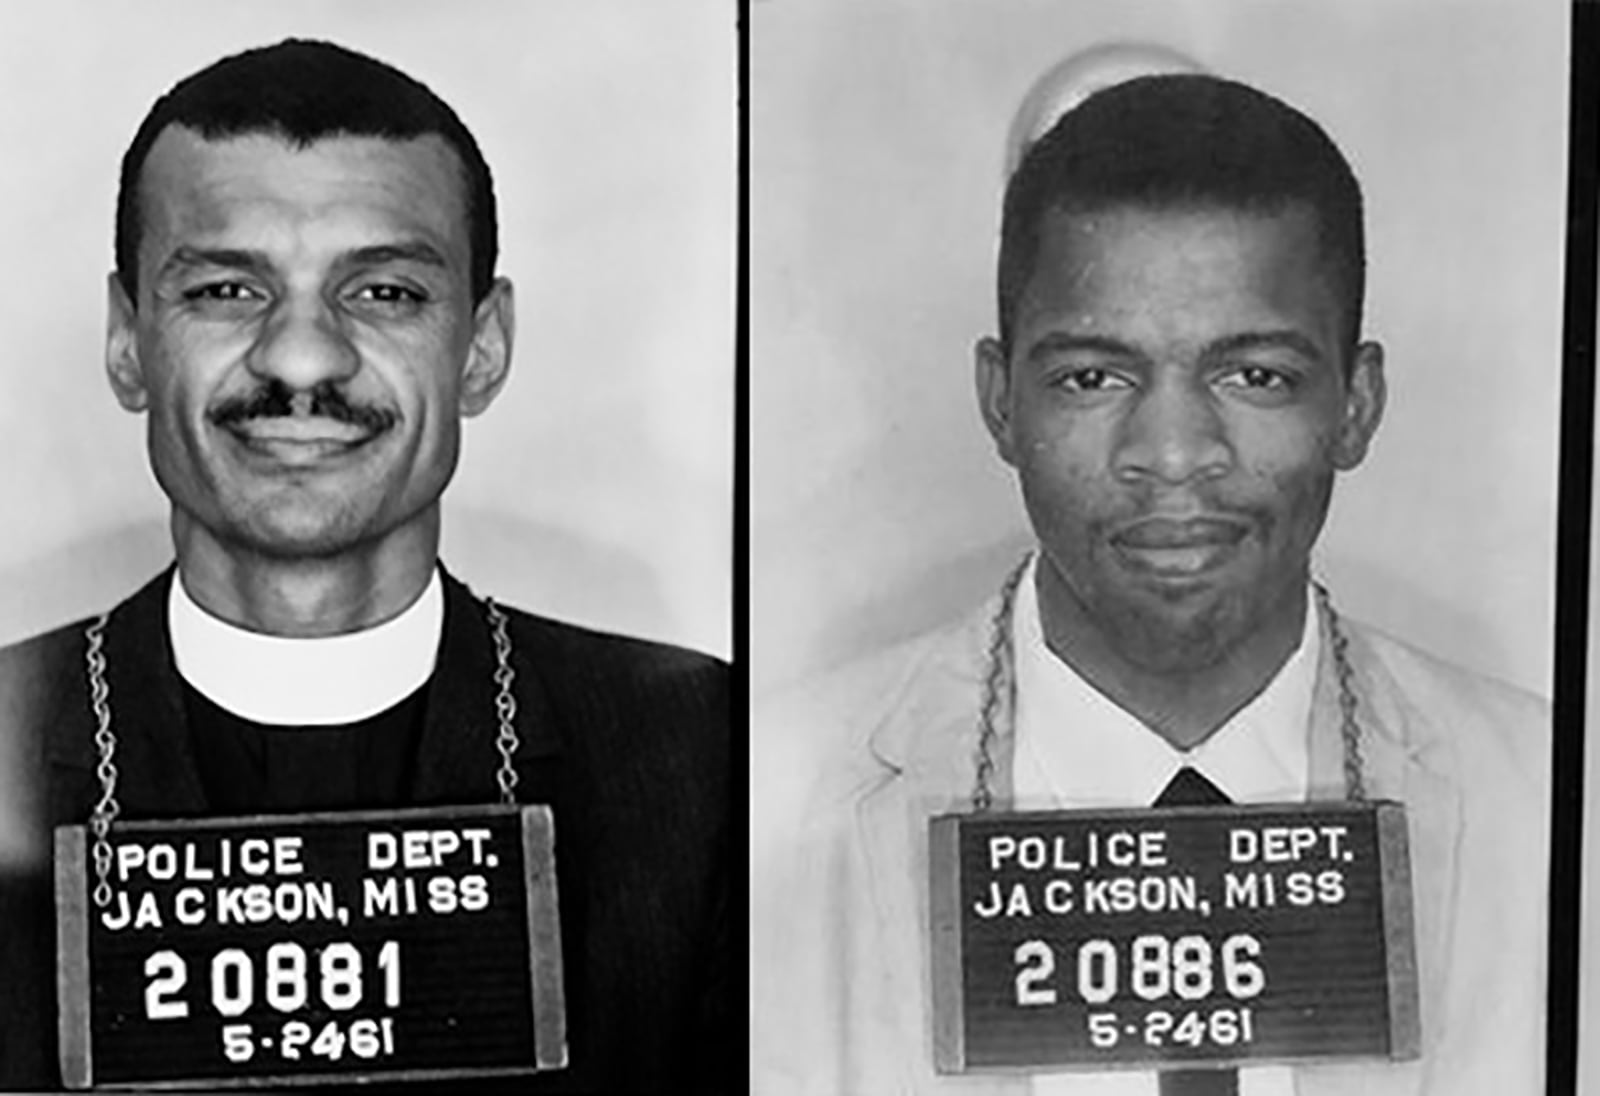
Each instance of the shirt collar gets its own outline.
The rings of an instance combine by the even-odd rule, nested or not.
[[[1193,765],[1237,802],[1300,801],[1306,797],[1309,779],[1309,722],[1320,640],[1315,607],[1308,584],[1304,630],[1299,645],[1267,686],[1204,742],[1189,751],[1179,751],[1101,693],[1047,647],[1043,634],[1036,587],[1037,553],[1018,586],[1012,622],[1017,685],[1014,789],[1018,808],[1150,805],[1182,765]]]
[[[167,615],[175,666],[181,678],[215,704],[247,720],[270,725],[319,726],[351,723],[380,713],[416,691],[431,677],[438,652],[444,613],[443,585],[436,567],[421,596],[397,616],[370,629],[330,637],[290,638],[251,632],[213,616],[192,600],[175,568],[168,600]]]

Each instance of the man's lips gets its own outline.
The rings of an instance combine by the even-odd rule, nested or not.
[[[1146,518],[1121,528],[1113,536],[1113,541],[1136,549],[1157,549],[1184,548],[1233,544],[1243,539],[1249,530],[1245,524],[1229,519],[1202,517],[1185,519],[1161,518]]]
[[[1110,538],[1123,560],[1136,569],[1160,575],[1192,576],[1222,565],[1249,534],[1249,525],[1235,520],[1215,517],[1181,518],[1146,518],[1120,528]]]
[[[251,451],[292,463],[302,463],[340,454],[361,446],[381,432],[362,425],[323,417],[294,416],[252,418],[225,424],[223,429]]]

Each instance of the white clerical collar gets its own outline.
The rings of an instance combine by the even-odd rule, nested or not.
[[[433,673],[443,624],[443,588],[437,568],[420,597],[398,616],[368,630],[330,637],[288,638],[247,631],[209,614],[190,597],[175,570],[168,601],[169,632],[177,670],[184,680],[213,702],[243,719],[271,725],[301,726],[347,724],[387,710],[422,686]]]
[[[1150,805],[1182,765],[1194,766],[1238,803],[1304,801],[1309,787],[1309,725],[1320,638],[1310,587],[1301,642],[1266,688],[1197,748],[1179,751],[1093,687],[1048,648],[1043,635],[1036,588],[1037,552],[1018,585],[1013,619],[1016,683],[1014,790],[1016,810]],[[1038,1075],[1031,1080],[1030,1096],[1157,1096],[1159,1084],[1154,1070],[1130,1070],[1088,1075]],[[1271,1065],[1240,1068],[1238,1079],[1240,1096],[1293,1096],[1294,1084],[1290,1067]]]
[[[1237,802],[1303,801],[1309,786],[1309,722],[1320,640],[1315,604],[1308,584],[1304,629],[1298,647],[1263,690],[1200,745],[1186,751],[1175,748],[1097,690],[1048,648],[1043,635],[1036,586],[1037,554],[1018,586],[1013,622],[1017,686],[1014,788],[1019,807],[1087,807],[1150,805],[1184,764],[1195,767]]]

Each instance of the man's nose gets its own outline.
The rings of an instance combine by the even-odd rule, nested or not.
[[[259,378],[277,380],[294,392],[309,392],[320,384],[343,381],[354,375],[360,368],[360,357],[356,347],[341,327],[337,315],[323,301],[312,299],[286,299],[279,303],[263,324],[246,359],[247,368]]]
[[[1215,478],[1233,469],[1235,455],[1228,428],[1212,393],[1204,384],[1187,377],[1158,379],[1138,395],[1120,426],[1112,464],[1116,477],[1130,482],[1152,479],[1171,484]]]

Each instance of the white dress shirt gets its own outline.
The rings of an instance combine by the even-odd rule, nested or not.
[[[383,712],[419,689],[431,677],[437,656],[444,613],[442,581],[436,568],[421,596],[397,616],[377,626],[354,633],[316,638],[288,638],[249,631],[212,616],[191,598],[175,570],[168,603],[169,630],[176,669],[186,682],[214,703],[237,716],[259,723],[283,726],[320,726],[350,724]]]
[[[1308,587],[1304,630],[1298,647],[1267,686],[1204,742],[1189,750],[1179,750],[1089,684],[1046,646],[1039,612],[1036,553],[1018,587],[1013,619],[1016,683],[1014,789],[1016,810],[1150,806],[1182,766],[1196,768],[1237,803],[1304,801],[1309,783],[1309,721],[1319,644],[1316,610]],[[1040,1074],[1033,1079],[1033,1096],[1158,1096],[1156,1071],[1121,1071],[1090,1074]],[[1239,1096],[1292,1096],[1295,1086],[1288,1066],[1261,1066],[1239,1069]]]

